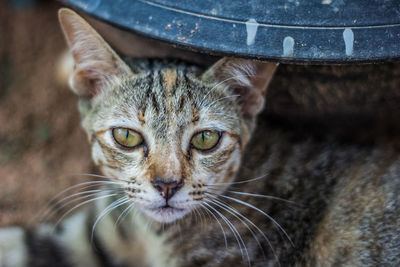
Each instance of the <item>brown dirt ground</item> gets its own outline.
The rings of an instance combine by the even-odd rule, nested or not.
[[[79,116],[76,106],[76,98],[65,85],[59,82],[56,73],[58,59],[66,47],[57,22],[57,10],[60,6],[52,1],[38,1],[40,4],[27,8],[16,9],[7,5],[7,1],[0,1],[0,226],[16,224],[22,225],[27,224],[48,201],[58,192],[72,185],[88,179],[82,176],[71,174],[97,172],[90,158],[89,146],[84,133],[80,126]],[[328,125],[335,130],[351,131],[356,130],[372,134],[389,132],[397,138],[399,133],[398,120],[400,113],[400,91],[397,86],[400,82],[400,63],[373,65],[354,67],[328,67],[280,66],[267,95],[267,112],[278,116],[279,119],[292,117],[289,124],[296,125],[300,118],[313,121],[321,120],[324,127]],[[141,38],[141,45],[133,45],[139,36],[122,44],[119,31],[107,31],[108,26],[98,22],[98,27],[104,29],[106,38],[113,44],[121,44],[119,50],[126,54],[141,56],[179,57],[206,64],[204,55],[196,57],[179,49]],[[335,123],[333,117],[339,118],[340,124]],[[386,127],[373,127],[377,123]]]

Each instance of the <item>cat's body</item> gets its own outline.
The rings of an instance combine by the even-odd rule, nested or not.
[[[283,232],[267,217],[252,209],[228,199],[220,199],[241,213],[264,232],[271,243],[271,247],[260,232],[241,216],[243,221],[252,228],[264,251],[267,264],[255,238],[242,222],[227,212],[219,209],[235,226],[246,244],[252,266],[279,266],[274,255],[278,257],[281,266],[397,266],[399,262],[400,239],[399,198],[400,182],[398,175],[400,168],[400,149],[390,144],[350,144],[336,141],[331,138],[307,137],[304,132],[284,132],[268,124],[265,117],[259,123],[247,150],[237,182],[256,177],[264,177],[251,182],[234,185],[228,190],[275,196],[291,201],[295,204],[279,200],[241,196],[230,192],[224,195],[242,200],[259,208],[278,222],[293,241],[293,247]],[[219,223],[203,210],[200,214],[195,213],[171,226],[148,222],[139,212],[133,212],[116,226],[116,222],[123,209],[118,209],[98,222],[92,242],[91,235],[93,223],[101,213],[114,199],[97,203],[97,208],[92,207],[69,218],[54,234],[59,237],[58,249],[53,245],[54,232],[49,228],[51,238],[44,238],[32,233],[28,244],[34,252],[30,257],[31,263],[26,266],[47,266],[31,264],[47,260],[50,267],[56,258],[58,264],[65,261],[69,264],[57,266],[70,266],[70,261],[77,260],[77,266],[247,266],[247,254],[243,258],[236,239],[225,222],[216,214],[227,236],[228,249]],[[41,245],[48,248],[44,250],[37,249]],[[34,243],[43,238],[43,243]],[[27,239],[21,238],[24,245]]]
[[[99,198],[95,205],[66,219],[55,230],[44,224],[29,232],[3,230],[0,234],[0,244],[3,248],[0,260],[6,266],[278,266],[395,266],[400,264],[400,200],[398,194],[400,187],[400,152],[396,143],[379,143],[368,145],[342,143],[330,137],[317,138],[295,131],[283,131],[268,124],[266,118],[259,118],[256,128],[255,120],[263,105],[265,90],[274,72],[274,64],[235,59],[223,59],[206,72],[184,63],[152,60],[136,61],[128,59],[124,63],[92,29],[75,14],[64,10],[61,16],[61,22],[74,56],[76,65],[70,86],[80,97],[80,108],[84,127],[91,143],[93,159],[109,179],[106,187],[90,196]],[[17,264],[12,264],[13,256],[18,255]]]

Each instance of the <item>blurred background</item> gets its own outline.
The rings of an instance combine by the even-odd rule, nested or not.
[[[56,194],[67,187],[89,179],[80,173],[98,173],[91,161],[89,146],[85,135],[81,128],[76,102],[76,98],[66,85],[66,79],[60,70],[60,58],[67,49],[57,21],[57,11],[62,5],[57,1],[21,0],[1,0],[0,5],[0,226],[15,225],[25,225],[36,220],[31,220],[46,203]],[[398,120],[400,113],[400,63],[387,63],[376,65],[344,66],[320,66],[286,65],[281,64],[268,92],[266,108],[262,119],[267,119],[281,127],[303,129],[306,134],[333,134],[352,142],[373,142],[377,139],[398,139]],[[139,57],[176,57],[206,66],[219,58],[198,54],[119,30],[90,18],[90,22],[121,54]]]
[[[0,2],[0,225],[25,224],[58,191],[82,180],[79,176],[66,177],[65,174],[86,173],[92,170],[89,148],[87,144],[86,137],[80,127],[75,97],[57,77],[57,63],[66,46],[57,22],[57,10],[60,5],[52,1],[4,1]]]

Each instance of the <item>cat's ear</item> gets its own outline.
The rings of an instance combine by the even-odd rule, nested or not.
[[[238,100],[242,108],[243,113],[248,116],[255,116],[261,111],[264,105],[267,88],[274,74],[277,64],[278,63],[265,62],[236,58],[223,58],[218,61],[209,69],[204,73],[202,79],[215,82],[228,87],[234,95],[238,94]]]
[[[72,10],[65,8],[61,8],[58,13],[60,24],[72,54],[75,63],[74,70],[70,78],[70,85],[72,90],[80,96],[84,97],[91,98],[97,94],[107,86],[107,82],[117,77],[132,74],[130,69],[104,40],[85,20]]]

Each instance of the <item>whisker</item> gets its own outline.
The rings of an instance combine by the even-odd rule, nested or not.
[[[219,225],[223,234],[225,245],[226,249],[228,249],[228,244],[226,236],[226,233],[222,225],[216,216],[206,207],[202,204],[200,202],[200,206],[206,211],[209,216],[210,216],[211,213],[211,215],[217,222]]]
[[[118,217],[114,225],[114,227],[117,227],[119,225],[120,221],[121,221],[127,216],[134,206],[135,203],[133,201],[132,203],[128,205],[128,207],[123,210],[123,211]]]
[[[91,202],[105,198],[119,195],[115,193],[114,194],[110,194],[102,196],[97,197],[83,202],[76,205],[65,213],[63,215],[54,225],[54,228],[56,228],[59,223],[69,214],[73,211],[82,206]]]
[[[202,209],[199,209],[198,211],[203,221],[203,228],[204,230],[204,225],[208,224],[207,223],[207,220],[210,219],[212,219],[212,217],[209,213]]]
[[[44,216],[48,213],[52,206],[56,205],[58,201],[56,201],[60,196],[72,190],[77,188],[82,187],[81,190],[84,189],[101,185],[106,184],[106,185],[113,184],[117,184],[119,183],[108,181],[87,181],[89,182],[85,182],[74,185],[67,188],[58,193],[48,201],[46,205],[38,212],[36,216],[34,216],[31,220],[31,224],[39,218]]]
[[[54,201],[60,196],[65,193],[71,190],[79,187],[83,185],[95,185],[110,184],[118,184],[120,183],[109,181],[87,181],[89,182],[85,182],[74,185],[67,188],[55,195],[49,202]]]
[[[236,214],[244,219],[254,227],[263,237],[266,241],[272,252],[279,266],[280,266],[280,262],[278,257],[269,239],[262,230],[249,219],[237,210],[226,203],[222,201],[218,201],[215,197],[212,201],[215,203],[214,204],[225,210],[230,213],[237,218]],[[265,255],[261,245],[256,236],[254,232],[250,230],[250,229],[239,217],[238,219],[244,224],[245,224],[248,229],[249,229],[263,253],[264,258],[265,260]]]
[[[117,181],[130,182],[128,181],[123,179],[112,177],[105,176],[103,175],[87,173],[76,173],[74,174],[69,174],[69,176],[85,176],[90,177],[101,178],[111,180]]]
[[[281,201],[286,203],[294,205],[299,207],[303,207],[304,206],[295,202],[278,197],[267,195],[244,192],[234,191],[227,190],[226,192],[234,194],[242,195],[247,196],[255,197],[259,198],[263,198],[268,199]],[[212,190],[216,190],[211,188],[210,188]]]
[[[212,216],[206,211],[202,209],[198,209],[200,210],[198,211],[201,216],[204,220],[203,227],[204,229],[204,225],[208,224],[207,223],[208,219],[212,219]]]
[[[247,183],[259,180],[264,178],[270,173],[265,173],[267,174],[264,174],[260,176],[253,178],[241,181],[233,182],[220,183],[208,184],[206,186],[224,185],[228,185],[239,184]]]
[[[200,223],[200,224],[203,230],[204,224],[204,222],[200,212],[197,208],[191,208],[191,213],[193,218],[193,213],[195,217],[196,218],[194,218],[196,222]]]
[[[249,266],[251,265],[250,263],[250,259],[247,248],[240,234],[236,228],[229,220],[229,219],[224,216],[224,215],[209,204],[206,202],[202,203],[205,205],[206,205],[220,216],[225,222],[229,227],[234,235],[237,241],[242,255],[242,259],[245,260],[244,257],[243,250],[244,248],[244,250],[246,254]],[[242,248],[243,245],[243,249]]]
[[[129,197],[125,196],[116,200],[107,206],[98,216],[92,227],[91,236],[91,243],[93,243],[95,229],[97,225],[103,217],[113,210],[129,202],[130,201]]]
[[[213,199],[207,199],[204,201],[206,201],[211,204],[215,205],[223,210],[224,210],[233,216],[238,220],[249,230],[253,237],[256,241],[258,245],[262,252],[263,252],[261,244],[258,239],[254,232],[249,226],[248,224],[241,219],[237,214],[249,221],[253,226],[255,226],[251,221],[247,219],[247,218],[238,212],[234,212],[230,211],[230,210],[219,203]],[[265,254],[264,257],[265,259]],[[234,213],[238,213],[236,214]]]
[[[246,202],[232,197],[226,196],[221,194],[221,195],[218,196],[228,199],[229,199],[233,201],[246,206],[257,211],[266,217],[273,222],[273,224],[281,230],[290,242],[293,247],[294,247],[294,244],[291,239],[287,233],[279,223],[269,215],[260,209],[251,204],[250,204]],[[208,194],[210,193],[205,193]]]
[[[44,218],[39,221],[43,222],[41,221],[46,221],[52,218],[54,214],[61,210],[68,205],[73,202],[79,201],[83,199],[98,195],[98,193],[110,191],[110,192],[114,192],[113,191],[107,190],[90,190],[88,191],[80,192],[66,197],[62,199],[53,205],[54,207],[49,208],[47,213],[43,214]],[[70,200],[60,206],[57,205],[61,204],[64,201],[71,198],[75,197],[80,195],[83,195],[85,196],[83,196],[73,199]],[[89,194],[87,195],[83,194]]]
[[[197,222],[201,222],[202,227],[203,226],[203,222],[199,211],[198,209],[192,209],[191,215],[192,214],[194,214],[195,218],[196,223]]]

